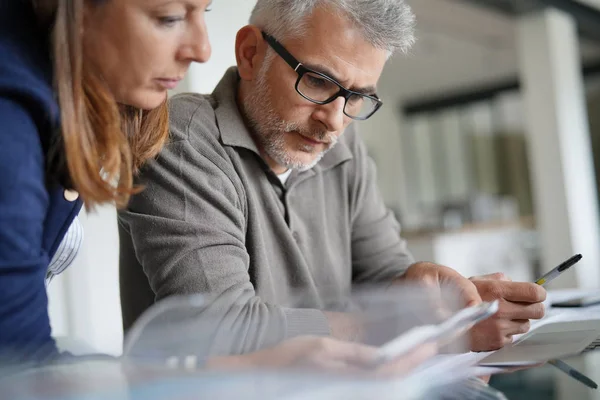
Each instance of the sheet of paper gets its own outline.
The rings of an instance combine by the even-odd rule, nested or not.
[[[407,382],[434,378],[441,379],[448,384],[466,378],[484,376],[507,372],[512,367],[538,365],[538,361],[527,360],[502,366],[488,366],[480,365],[481,361],[495,352],[484,352],[478,353],[471,352],[462,354],[446,355],[439,355],[423,365],[406,378]],[[531,322],[531,329],[527,334],[517,335],[513,338],[515,343],[530,336],[540,328],[546,325],[559,322],[564,322],[600,320],[600,305],[583,308],[566,309],[550,308],[551,301],[562,301],[571,299],[583,293],[596,293],[598,291],[562,290],[549,292],[546,316],[541,320]]]
[[[419,379],[437,374],[445,375],[450,372],[454,372],[461,369],[460,379],[464,377],[483,376],[506,372],[511,367],[535,365],[539,361],[526,360],[519,363],[500,367],[496,366],[487,366],[479,365],[480,361],[494,353],[494,352],[471,353],[452,355],[442,355],[434,358],[415,372],[414,375]],[[531,321],[531,328],[528,333],[521,335],[517,335],[513,337],[515,343],[530,336],[540,328],[546,325],[558,322],[570,322],[579,321],[600,320],[600,305],[583,308],[566,309],[564,308],[550,308],[549,305],[553,301],[562,301],[574,298],[583,293],[597,293],[597,291],[565,290],[559,291],[550,291],[548,295],[546,316],[541,320],[535,321]]]
[[[504,367],[533,365],[542,361],[579,353],[592,341],[600,336],[600,305],[580,308],[547,308],[546,316],[541,320],[532,322],[531,330],[526,334],[514,336],[512,347],[507,347],[501,350],[496,354],[481,363],[483,365],[506,366]],[[557,301],[565,301],[584,294],[598,293],[598,291],[562,290],[549,292],[548,302]]]
[[[491,353],[487,352],[481,353],[468,352],[470,353],[439,355],[433,358],[411,373],[406,379],[407,382],[433,379],[437,380],[440,384],[448,384],[466,379],[471,377],[482,376],[476,368],[479,361]]]

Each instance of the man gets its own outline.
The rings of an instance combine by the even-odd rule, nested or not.
[[[467,280],[451,269],[428,263],[415,263],[399,235],[399,227],[377,191],[374,167],[352,121],[368,119],[383,105],[376,94],[376,84],[391,53],[408,50],[413,41],[413,15],[403,0],[329,1],[258,0],[249,25],[239,30],[236,43],[237,68],[230,69],[211,96],[183,95],[171,100],[172,140],[159,157],[142,171],[140,182],[145,188],[120,215],[121,243],[121,295],[125,329],[156,300],[179,294],[209,293],[217,309],[229,316],[231,327],[245,332],[236,351],[247,352],[296,335],[323,334],[345,339],[357,339],[361,327],[345,313],[321,311],[329,300],[344,298],[355,284],[389,284],[414,281],[437,285],[449,283],[461,288],[466,304],[475,304],[483,300],[500,299],[502,304],[497,316],[472,330],[472,350],[498,348],[529,329],[529,319],[542,318],[545,292],[534,284],[510,282],[501,275]],[[304,292],[302,308],[287,307],[298,289]]]

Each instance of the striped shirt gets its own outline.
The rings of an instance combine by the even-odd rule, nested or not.
[[[84,236],[82,224],[77,216],[73,221],[52,259],[48,267],[46,277],[46,286],[47,288],[53,278],[63,272],[67,267],[71,265],[80,250]]]

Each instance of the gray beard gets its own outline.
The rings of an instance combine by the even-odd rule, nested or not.
[[[244,98],[242,107],[246,118],[254,135],[254,139],[258,142],[260,148],[273,160],[280,165],[292,170],[305,171],[312,169],[323,157],[330,150],[336,145],[338,139],[336,135],[330,134],[323,130],[309,130],[296,123],[282,120],[277,114],[271,102],[270,89],[267,82],[266,75],[272,59],[266,59],[260,71],[254,87]],[[309,138],[330,143],[329,147],[317,155],[313,161],[307,164],[288,152],[285,145],[285,135],[297,132]],[[300,150],[308,153],[312,150],[310,145],[300,146]]]

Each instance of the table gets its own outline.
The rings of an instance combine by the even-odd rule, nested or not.
[[[592,390],[549,364],[544,366],[492,377],[490,384],[505,393],[509,400],[531,399],[542,400],[600,400],[600,389]],[[600,385],[600,347],[595,349],[591,347],[583,354],[561,359]],[[600,318],[600,306],[592,306],[584,309],[560,309],[550,308],[547,313],[551,315],[557,312],[580,313],[584,314],[588,317]],[[549,292],[549,301],[560,301],[567,300],[581,293],[598,293],[596,291],[562,290]]]
[[[592,390],[550,365],[544,366],[503,375],[495,375],[490,382],[491,386],[501,391],[511,400],[600,400],[600,390]],[[600,351],[596,350],[577,356],[562,359],[600,385]]]

